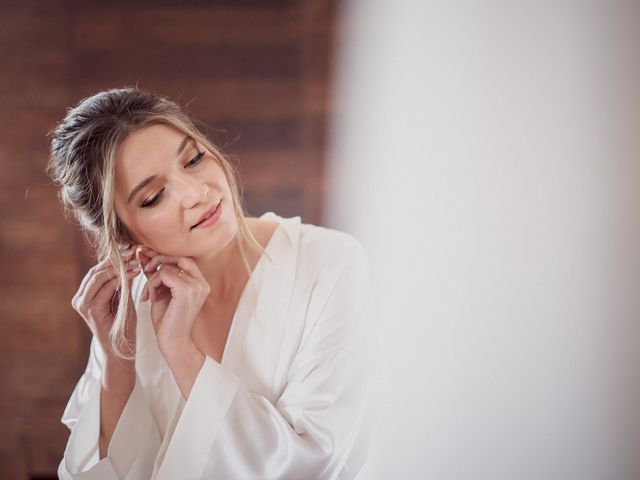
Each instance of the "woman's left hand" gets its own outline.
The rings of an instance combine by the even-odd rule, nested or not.
[[[188,257],[178,257],[162,255],[145,246],[141,253],[151,259],[143,267],[148,280],[141,294],[141,301],[151,300],[151,316],[160,350],[165,356],[173,351],[182,349],[193,344],[192,331],[196,318],[211,291],[210,286],[193,260]]]

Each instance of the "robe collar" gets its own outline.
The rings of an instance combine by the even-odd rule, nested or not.
[[[263,214],[260,218],[267,219],[271,219],[277,221],[281,224],[290,243],[290,244],[297,253],[301,223],[301,217],[297,216],[288,218],[282,217],[271,211]]]
[[[230,331],[221,364],[245,379],[251,387],[264,392],[278,391],[281,386],[273,383],[281,374],[280,368],[287,368],[285,364],[280,365],[280,348],[285,331],[291,303],[293,299],[293,291],[298,262],[301,226],[301,217],[284,218],[272,212],[267,212],[260,218],[278,221],[280,226],[267,246],[267,251],[274,263],[267,258],[261,258],[262,263],[251,278],[251,285],[247,285]],[[271,379],[271,383],[265,384],[265,379]]]

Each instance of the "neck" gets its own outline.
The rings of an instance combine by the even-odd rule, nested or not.
[[[211,287],[211,291],[208,301],[215,302],[232,297],[234,292],[243,285],[247,274],[240,252],[238,244],[238,235],[221,250],[211,255],[206,255],[198,257],[193,257],[193,259]]]

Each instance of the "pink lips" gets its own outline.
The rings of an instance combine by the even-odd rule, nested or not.
[[[220,205],[222,200],[220,200],[217,204],[213,206],[204,213],[200,218],[197,223],[193,225],[193,226],[189,228],[192,229],[196,227],[212,216],[216,211]]]

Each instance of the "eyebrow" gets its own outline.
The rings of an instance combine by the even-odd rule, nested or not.
[[[158,175],[153,175],[143,180],[135,187],[133,189],[129,195],[127,202],[128,205],[138,192],[156,179]],[[187,134],[180,144],[176,152],[176,156],[179,156],[189,142],[189,141],[194,139]]]

